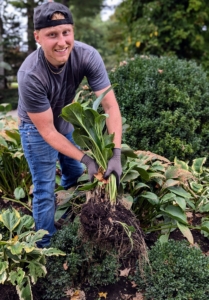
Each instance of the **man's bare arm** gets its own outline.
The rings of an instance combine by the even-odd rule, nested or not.
[[[102,103],[101,103],[106,114],[110,115],[109,116],[106,121],[108,132],[110,134],[115,133],[115,134],[114,138],[115,148],[121,148],[122,127],[122,120],[120,111],[115,95],[113,90],[110,90],[105,96],[102,101]],[[95,92],[95,94],[97,97],[103,93],[103,92],[109,88],[110,87],[105,88],[105,89]]]
[[[59,152],[67,156],[77,160],[81,162],[82,156],[83,158],[84,153],[76,147],[61,134],[58,132],[54,126],[53,121],[53,116],[51,108],[47,109],[49,110],[39,113],[28,113],[28,115],[32,122],[36,127],[39,132],[45,141],[51,146]]]

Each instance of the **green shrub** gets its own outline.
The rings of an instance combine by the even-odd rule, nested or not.
[[[161,244],[158,241],[149,251],[149,255],[150,265],[146,264],[144,267],[144,274],[141,273],[138,267],[134,278],[139,290],[145,290],[145,299],[148,300],[154,299],[159,300],[167,299],[166,300],[176,299],[183,300],[209,300],[209,257],[203,255],[200,249],[193,247],[189,247],[187,242],[183,241],[182,242],[170,240],[168,243]]]
[[[108,251],[100,249],[94,243],[94,245],[88,242],[84,242],[79,234],[80,230],[80,225],[79,220],[77,217],[74,222],[66,225],[54,235],[51,241],[51,247],[58,247],[58,249],[65,249],[66,257],[52,257],[47,262],[47,275],[40,283],[44,292],[42,299],[58,300],[62,297],[66,296],[65,293],[69,288],[77,287],[84,283],[86,283],[91,286],[98,285],[106,285],[111,283],[115,283],[118,279],[117,273],[120,266],[118,262],[117,257],[111,249]]]
[[[131,148],[149,151],[162,155],[173,161],[175,156],[183,160],[204,156],[207,152],[209,140],[209,84],[206,73],[195,62],[182,60],[172,57],[146,57],[136,57],[124,63],[109,74],[112,83],[119,84],[114,88],[123,118],[124,116],[131,128],[123,137],[123,142],[128,144]]]
[[[12,107],[13,111],[15,109],[17,109],[18,101],[18,89],[16,88],[12,88],[10,89],[0,89],[0,103],[10,103]]]

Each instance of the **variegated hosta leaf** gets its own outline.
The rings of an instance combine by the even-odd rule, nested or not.
[[[22,268],[19,268],[18,266],[17,270],[13,271],[10,272],[9,278],[12,284],[14,285],[19,284],[17,285],[21,285],[22,282],[24,278],[25,274],[25,273]]]
[[[32,245],[33,245],[38,241],[42,239],[45,234],[48,234],[48,231],[42,229],[40,230],[39,230],[32,235],[28,235],[26,239],[26,241]]]
[[[3,222],[4,226],[8,228],[11,233],[15,228],[16,228],[20,221],[20,215],[18,211],[13,209],[12,210],[8,209],[1,214],[0,215],[0,221]]]
[[[202,174],[203,170],[203,166],[206,161],[206,157],[201,157],[203,158],[198,158],[193,160],[193,162],[192,167],[191,167],[193,171],[196,175],[201,174]]]
[[[7,247],[11,252],[13,255],[17,255],[21,254],[23,247],[22,243],[21,243],[17,241],[18,242],[16,242],[12,245]]]
[[[33,300],[33,297],[31,287],[30,280],[28,276],[25,276],[21,284],[17,285],[16,284],[16,289],[20,300]]]
[[[202,184],[199,184],[195,182],[190,182],[190,186],[193,191],[198,194],[202,192],[204,187]]]
[[[3,274],[6,270],[8,267],[8,262],[6,261],[0,261],[0,274]]]
[[[189,167],[187,163],[183,161],[179,160],[175,157],[174,161],[174,165],[181,168],[182,169],[187,170],[188,172],[189,168]]]
[[[45,266],[36,261],[30,261],[29,265],[28,266],[30,276],[31,280],[32,283],[36,283],[38,279],[38,278],[43,277],[46,275],[47,271]]]
[[[58,249],[54,248],[43,248],[42,251],[43,254],[47,256],[53,256],[51,255],[55,256],[53,255],[57,256],[61,255],[64,256],[67,254],[62,251]]]
[[[17,232],[18,235],[22,230],[23,228],[28,230],[31,229],[34,225],[34,220],[32,216],[28,215],[23,215],[20,220],[20,222],[16,228],[15,227],[15,231]]]
[[[3,284],[4,284],[7,279],[7,273],[5,270],[4,273],[3,271],[1,275],[0,273],[0,283]]]
[[[187,192],[180,186],[177,187],[173,186],[174,187],[169,187],[168,190],[169,190],[173,193],[182,197],[190,199],[191,198],[191,194]]]

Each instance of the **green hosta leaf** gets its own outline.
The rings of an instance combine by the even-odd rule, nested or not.
[[[194,201],[189,200],[191,199],[185,198],[185,200],[188,206],[194,210],[195,210],[195,206],[193,202]]]
[[[37,282],[38,278],[43,277],[46,275],[47,271],[45,266],[36,261],[30,261],[29,265],[28,266],[30,276],[31,280],[32,283],[35,284]]]
[[[186,208],[186,203],[185,198],[184,198],[177,196],[176,196],[175,200],[176,202],[180,207],[184,212]]]
[[[182,210],[180,207],[171,205],[168,205],[164,210],[161,206],[160,210],[165,213],[170,217],[182,223],[187,225],[187,219],[186,215]]]
[[[17,292],[19,296],[19,299],[22,300],[33,300],[32,292],[31,289],[30,280],[28,276],[25,276],[21,284],[17,285],[16,286]]]
[[[189,168],[188,164],[183,161],[179,160],[175,157],[174,162],[174,164],[184,170],[187,170],[188,172]]]
[[[138,178],[139,174],[138,172],[134,170],[130,170],[127,174],[126,173],[124,177],[123,177],[121,181],[125,182],[129,182],[137,178]]]
[[[9,278],[12,284],[15,285],[21,285],[25,275],[25,273],[22,268],[19,268],[18,266],[17,270],[13,271],[10,272]]]
[[[10,140],[16,145],[20,145],[21,141],[20,135],[18,131],[16,130],[5,130],[5,131],[7,135],[8,137],[9,135]]]
[[[4,226],[8,228],[11,233],[15,228],[16,228],[20,221],[20,215],[18,211],[14,209],[10,210],[8,209],[1,214],[0,215],[0,221],[3,222]]]
[[[159,203],[159,199],[157,195],[151,192],[146,192],[146,194],[141,194],[141,197],[145,198],[153,205],[158,205]]]
[[[137,186],[134,186],[134,193],[139,190],[143,188],[149,188],[150,190],[150,187],[146,184],[140,182],[135,185]]]
[[[201,230],[207,233],[208,235],[209,233],[209,220],[206,220],[202,222],[201,226]]]
[[[190,182],[190,186],[192,190],[196,193],[201,193],[203,190],[204,186],[201,184],[199,184],[195,182]]]
[[[125,155],[127,157],[136,158],[138,157],[133,150],[126,145],[124,144],[122,144],[121,147],[121,155]]]
[[[15,200],[16,199],[18,200],[25,197],[25,193],[22,187],[17,187],[14,191]]]
[[[12,110],[12,105],[9,103],[1,103],[0,106],[0,112],[6,112],[6,113]]]
[[[168,193],[166,194],[161,198],[160,203],[166,203],[172,201],[176,198],[176,195],[172,193]]]
[[[137,166],[137,171],[138,171],[142,179],[146,181],[149,181],[150,177],[149,179],[149,174],[144,168],[138,167]]]
[[[169,180],[165,180],[167,181],[163,184],[162,189],[163,190],[164,190],[170,187],[174,186],[179,185],[179,181],[171,179],[167,179]]]
[[[209,212],[209,203],[207,203],[205,204],[200,206],[199,211],[203,213],[204,212]]]
[[[162,234],[158,240],[159,240],[161,244],[167,243],[169,238],[169,234]]]
[[[104,97],[113,87],[114,86],[116,85],[113,85],[111,86],[104,92],[94,101],[93,106],[93,108],[96,112],[101,102]]]
[[[191,167],[194,172],[194,173],[198,174],[202,174],[203,170],[203,166],[206,161],[206,157],[201,157],[203,158],[198,158],[193,160],[193,162],[192,167]]]
[[[191,198],[191,194],[187,192],[180,186],[176,187],[169,187],[168,190],[169,190],[173,193],[182,197],[187,198],[189,198],[187,199]]]
[[[4,147],[8,148],[8,145],[5,139],[1,136],[0,137],[0,146],[4,146]]]
[[[82,106],[79,103],[75,102],[77,103],[72,103],[66,106],[62,109],[62,111],[61,115],[65,121],[69,122],[76,126],[81,126],[79,125],[83,124],[83,110]]]
[[[189,228],[186,226],[178,222],[177,221],[177,225],[179,229],[182,233],[184,236],[185,237],[186,237],[190,244],[194,244],[194,241],[193,236]]]
[[[92,183],[88,183],[84,185],[83,185],[77,189],[80,191],[88,191],[93,189],[97,186],[98,182],[96,181]]]

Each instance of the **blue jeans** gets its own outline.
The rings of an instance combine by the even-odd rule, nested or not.
[[[35,221],[35,230],[43,229],[48,231],[50,234],[45,235],[41,241],[37,242],[37,246],[42,248],[49,245],[51,236],[57,231],[54,224],[55,205],[56,207],[54,189],[55,191],[56,165],[57,159],[59,159],[62,173],[61,181],[61,185],[66,189],[76,184],[77,180],[83,172],[83,167],[81,163],[60,153],[53,148],[43,139],[34,125],[20,121],[19,130],[21,137],[21,141],[24,152],[26,158],[31,172],[34,189],[33,190],[33,199],[32,203],[33,209],[33,217]],[[65,135],[68,140],[75,145],[72,136],[72,132]]]

